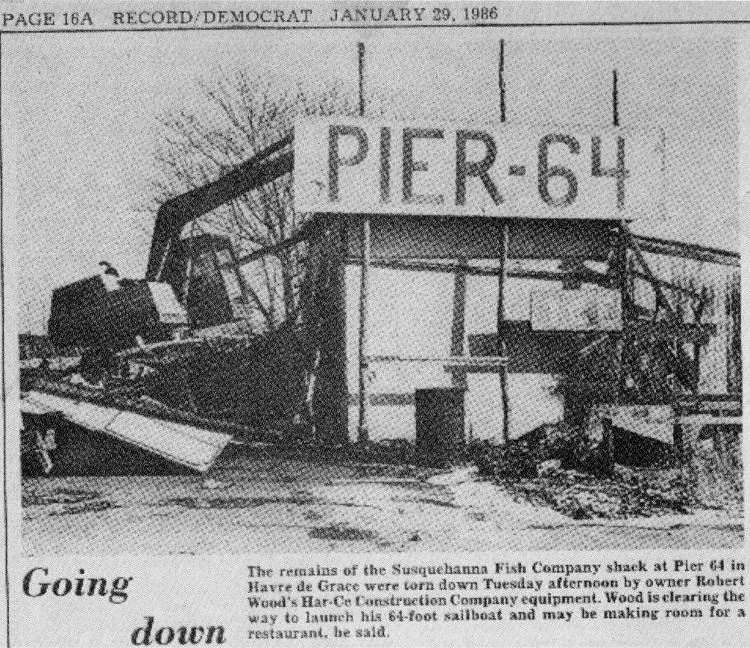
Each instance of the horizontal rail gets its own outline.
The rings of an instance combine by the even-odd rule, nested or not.
[[[674,421],[680,425],[699,425],[703,426],[712,425],[718,426],[725,425],[729,425],[742,426],[743,422],[743,417],[739,416],[717,416],[697,414],[677,417]]]
[[[734,267],[740,267],[740,257],[739,253],[721,249],[646,236],[634,236],[641,248],[645,252],[709,262]]]
[[[368,362],[373,363],[408,363],[415,362],[428,363],[441,363],[449,365],[463,365],[467,366],[476,365],[505,365],[509,358],[500,356],[444,356],[428,357],[385,355],[376,355],[367,357]]]
[[[377,258],[371,260],[371,267],[410,271],[420,271],[454,273],[462,272],[470,276],[478,276],[497,277],[499,269],[487,266],[473,266],[468,264],[454,263],[443,263],[418,260]],[[509,268],[506,273],[507,277],[519,279],[532,279],[561,282],[568,279],[575,278],[585,282],[600,285],[609,285],[609,280],[606,275],[592,270],[576,273],[563,272],[550,270],[537,270],[518,268]],[[362,265],[362,258],[348,257],[346,263],[350,265]]]

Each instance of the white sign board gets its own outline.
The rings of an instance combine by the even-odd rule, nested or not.
[[[550,126],[466,126],[419,123],[408,124],[339,117],[299,121],[294,130],[294,181],[295,209],[302,212],[487,216],[529,218],[629,219],[656,216],[661,191],[662,157],[658,136],[634,133],[623,129]]]
[[[532,330],[583,331],[621,331],[621,303],[620,294],[617,290],[602,288],[588,288],[576,290],[536,290],[532,292],[531,309],[531,320]]]

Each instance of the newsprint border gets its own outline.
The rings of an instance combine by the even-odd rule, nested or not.
[[[620,27],[688,26],[709,25],[750,25],[750,19],[712,20],[694,20],[590,21],[566,22],[507,22],[452,24],[369,25],[366,29],[411,29],[428,28],[435,29],[458,28],[501,28]],[[0,29],[0,63],[2,59],[2,41],[4,36],[26,36],[34,34],[158,32],[197,31],[295,31],[306,30],[319,31],[363,29],[356,25],[320,25],[306,26],[296,25],[282,26],[238,25],[219,27],[194,27],[190,26],[174,27],[113,29],[109,28],[75,29],[56,29],[13,31]],[[11,648],[10,590],[9,542],[7,455],[7,411],[5,406],[7,395],[6,368],[3,360],[0,376],[3,402],[3,507],[4,535],[4,581],[6,626],[5,631],[6,647]],[[2,74],[0,74],[0,304],[3,313],[0,339],[4,355],[5,345],[5,271],[4,232],[5,216],[4,209],[3,178],[2,97]]]

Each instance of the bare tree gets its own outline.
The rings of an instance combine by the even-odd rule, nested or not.
[[[295,119],[302,116],[341,114],[354,114],[356,102],[352,92],[334,83],[319,93],[312,93],[299,84],[291,90],[279,91],[269,82],[242,70],[230,75],[221,75],[218,81],[199,83],[200,109],[175,108],[157,116],[160,127],[152,189],[151,211],[170,198],[208,183],[290,133]],[[275,245],[295,234],[301,225],[301,217],[293,208],[291,176],[287,175],[244,195],[200,218],[190,227],[209,232],[228,235],[239,254]],[[286,321],[295,321],[298,316],[300,284],[305,245],[285,248],[256,262],[248,282],[249,296],[261,326],[269,330]]]

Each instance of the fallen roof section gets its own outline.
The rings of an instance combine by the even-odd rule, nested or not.
[[[31,390],[25,394],[21,401],[22,412],[33,414],[57,413],[69,421],[92,431],[103,434],[158,456],[166,460],[202,473],[207,471],[230,441],[232,435],[206,430],[193,426],[159,419],[134,412]]]

